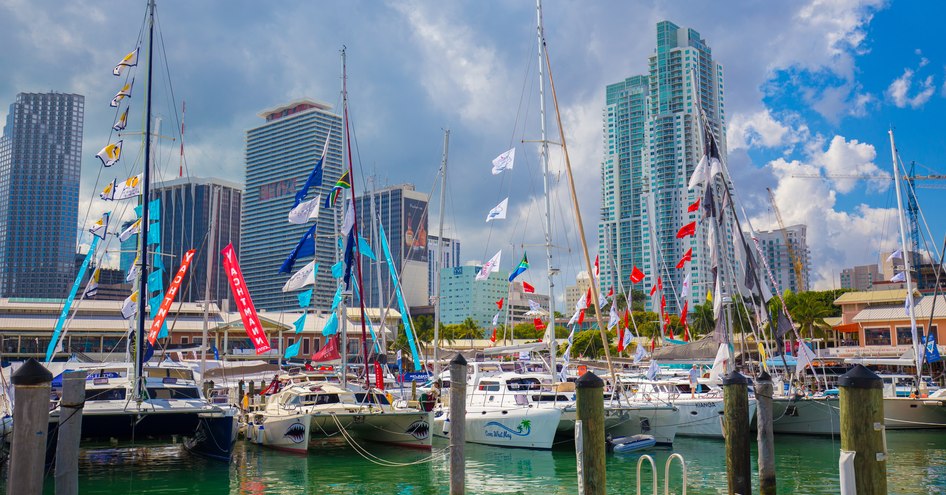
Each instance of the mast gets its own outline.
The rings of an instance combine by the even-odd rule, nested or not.
[[[136,334],[135,371],[135,400],[139,403],[143,401],[143,383],[142,379],[145,327],[145,317],[147,297],[148,255],[149,202],[150,184],[152,83],[153,61],[154,22],[155,0],[149,0],[148,7],[148,28],[149,32],[146,103],[143,176],[141,198],[142,212],[139,236],[141,251],[138,294],[139,294],[138,309],[138,326]]]
[[[208,327],[210,296],[210,289],[212,281],[212,265],[211,261],[215,250],[217,203],[215,199],[215,189],[212,183],[210,185],[210,217],[209,221],[210,225],[208,242],[206,276],[205,275],[204,309],[202,331],[200,374],[202,382],[206,368],[206,355],[208,335]]]
[[[347,299],[343,296],[342,301],[339,308],[336,308],[336,314],[341,324],[341,330],[339,338],[339,343],[341,350],[342,384],[343,388],[347,388],[347,372],[348,356],[347,333]],[[347,89],[346,84],[347,80],[346,67],[346,48],[344,44],[341,53],[342,77],[342,93],[343,103],[347,98]],[[342,142],[342,167],[344,170],[345,158],[345,150],[347,146],[347,133],[343,132],[341,136]],[[334,227],[334,232],[339,233],[338,208],[332,208]],[[338,238],[333,238],[336,264],[341,260],[340,251],[337,245]],[[346,125],[343,119],[343,127]]]
[[[919,389],[921,378],[922,353],[917,334],[917,327],[914,304],[910,260],[906,239],[906,231],[900,181],[901,175],[898,166],[898,162],[893,131],[888,129],[890,141],[898,209],[898,217],[901,245],[901,251],[907,288],[907,313],[910,318],[912,343],[915,354],[916,372],[915,390]]]
[[[545,43],[541,0],[536,0],[537,30],[538,58],[538,85],[540,100],[540,132],[541,154],[543,170],[543,184],[545,199],[545,243],[547,259],[547,275],[549,290],[549,327],[550,369],[553,383],[558,381],[557,364],[557,347],[555,335],[555,304],[553,275],[555,271],[552,264],[552,236],[551,205],[550,196],[551,192],[549,166],[546,118],[546,106],[544,86]]]
[[[446,174],[447,170],[450,130],[445,128],[444,135],[443,152],[441,170],[441,185],[438,238],[437,259],[435,265],[436,269],[434,278],[435,290],[435,304],[433,350],[433,376],[435,380],[439,377],[440,372],[439,351],[439,331],[441,307],[440,300],[440,273],[443,267],[444,245],[443,227],[445,202]]]
[[[374,264],[377,283],[376,287],[377,293],[377,308],[379,316],[379,330],[381,341],[381,354],[387,356],[387,343],[386,332],[384,326],[385,318],[381,317],[383,302],[381,259]],[[372,185],[372,192],[370,195],[370,209],[371,231],[372,235],[376,240],[374,249],[377,254],[382,252],[380,244],[380,231],[377,224],[381,222],[376,217],[375,199],[377,195],[378,188],[376,175],[369,179]]]

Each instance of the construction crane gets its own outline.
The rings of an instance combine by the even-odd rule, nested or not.
[[[769,195],[771,204],[784,240],[789,259],[796,277],[796,290],[800,291],[805,288],[803,277],[803,266],[801,260],[799,259],[791,242],[775,200],[774,194],[771,188],[767,188]]]

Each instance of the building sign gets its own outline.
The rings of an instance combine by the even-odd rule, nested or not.
[[[290,178],[262,185],[259,188],[259,199],[262,201],[278,198],[289,195],[295,195],[296,189],[295,178]]]
[[[404,250],[404,260],[416,261],[427,263],[428,259],[427,234],[428,230],[427,205],[427,201],[403,198],[404,210],[404,230],[403,234]]]

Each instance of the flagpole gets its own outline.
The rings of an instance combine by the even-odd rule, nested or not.
[[[215,198],[217,192],[212,183],[210,185],[210,209],[208,249],[206,259],[205,291],[204,292],[204,312],[203,316],[200,372],[201,380],[203,381],[206,368],[206,354],[208,335],[208,327],[210,296],[210,288],[212,280],[212,262],[215,246],[217,204]]]

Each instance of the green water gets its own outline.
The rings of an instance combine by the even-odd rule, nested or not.
[[[243,495],[312,493],[348,495],[363,494],[397,494],[402,495],[447,494],[449,474],[446,460],[442,455],[434,461],[394,467],[375,465],[344,445],[328,444],[304,457],[268,450],[239,442],[230,465],[192,457],[176,446],[133,449],[84,451],[80,459],[80,494],[239,494]],[[574,451],[564,447],[550,452],[492,448],[467,444],[467,494],[577,494],[576,460]],[[946,432],[888,432],[888,481],[891,494],[946,494]],[[777,436],[776,443],[779,494],[826,494],[838,492],[837,469],[839,439]],[[715,494],[727,492],[723,441],[678,438],[673,449],[651,451],[657,462],[662,494],[664,463],[672,451],[682,454],[687,461],[689,494]],[[636,493],[636,466],[638,455],[607,455],[608,492],[614,494]],[[430,453],[371,445],[371,453],[384,460],[405,463],[423,461]],[[673,469],[671,491],[680,494],[679,467]],[[435,440],[434,453],[443,452],[446,443]],[[644,493],[649,493],[651,475],[645,474]],[[53,494],[53,479],[48,477],[46,493]]]

